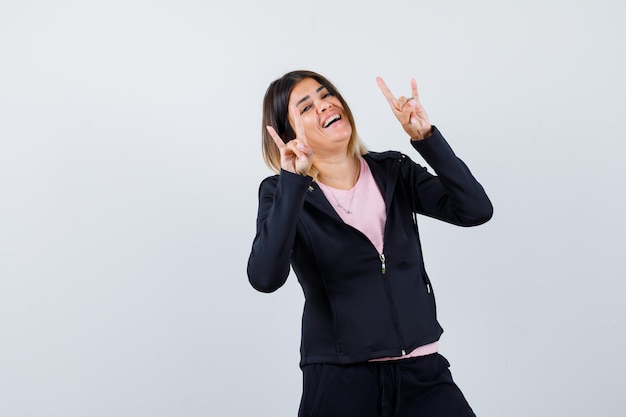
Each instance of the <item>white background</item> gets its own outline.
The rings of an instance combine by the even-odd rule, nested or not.
[[[440,344],[455,378],[480,416],[622,416],[626,407],[623,378],[626,371],[625,230],[624,98],[626,94],[625,5],[619,0],[546,1],[368,1],[298,2],[283,0],[213,2],[194,0],[33,1],[1,0],[0,5],[0,417],[295,416],[301,389],[298,351],[302,294],[294,277],[274,295],[257,293],[248,285],[245,267],[254,233],[259,181],[270,173],[261,160],[261,99],[269,83],[291,69],[311,69],[326,75],[340,90],[353,109],[361,138],[373,150],[400,149],[419,161],[376,86],[375,77],[381,75],[397,95],[410,93],[410,77],[416,77],[428,114],[488,191],[495,207],[494,219],[482,227],[465,229],[422,218],[421,227],[427,266],[435,286],[444,335]]]

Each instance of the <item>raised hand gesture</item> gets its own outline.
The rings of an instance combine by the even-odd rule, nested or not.
[[[411,79],[412,98],[408,98],[404,96],[397,98],[393,95],[381,77],[376,77],[377,83],[383,94],[387,100],[394,114],[402,126],[406,133],[410,136],[411,140],[421,140],[429,136],[432,131],[432,126],[425,110],[419,100],[417,86],[415,79]]]
[[[313,149],[308,145],[301,117],[296,106],[290,106],[289,110],[293,119],[295,126],[296,137],[285,144],[272,126],[266,126],[266,128],[276,144],[279,150],[281,159],[281,168],[286,171],[297,174],[303,175],[307,175],[313,163]]]

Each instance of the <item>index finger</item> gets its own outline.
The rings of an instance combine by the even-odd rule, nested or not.
[[[268,125],[266,128],[268,132],[273,139],[277,146],[279,150],[283,149],[286,145],[277,133],[273,127]]]
[[[376,79],[377,83],[383,94],[391,106],[395,103],[396,99],[392,92],[391,92],[382,78],[383,77],[378,76]]]
[[[306,138],[303,124],[301,115],[300,115],[296,106],[290,106],[290,110],[292,114],[292,117],[294,121],[296,137],[301,140],[306,144],[308,144]]]

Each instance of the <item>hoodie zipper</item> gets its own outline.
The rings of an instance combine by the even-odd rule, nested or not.
[[[397,336],[401,351],[401,355],[404,356],[406,353],[399,326],[399,322],[398,317],[396,306],[392,295],[390,286],[388,280],[386,276],[386,258],[384,253],[380,253],[379,256],[381,263],[381,275],[384,282],[387,294],[392,311],[393,315],[394,324],[396,331]]]

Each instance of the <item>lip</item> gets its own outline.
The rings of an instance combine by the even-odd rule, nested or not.
[[[325,118],[321,120],[321,127],[324,128],[329,128],[335,125],[336,123],[344,121],[343,120],[343,115],[339,112],[335,111],[330,113],[325,117]],[[327,121],[335,116],[339,116],[341,118],[335,122],[330,126],[326,127],[324,127]]]

